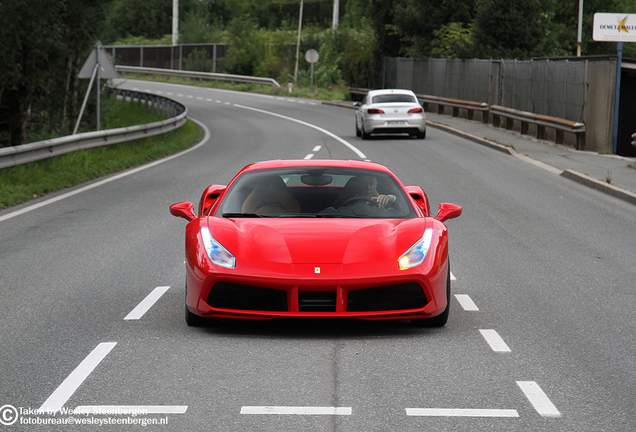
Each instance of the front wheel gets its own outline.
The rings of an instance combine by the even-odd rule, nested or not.
[[[188,308],[186,303],[185,308],[185,321],[188,326],[194,327],[198,327],[203,325],[207,323],[207,319],[195,314],[191,313]],[[186,284],[185,290],[186,294],[186,299],[187,297],[187,282]]]
[[[450,276],[450,264],[448,267],[447,282],[446,293],[447,301],[447,305],[442,313],[432,318],[422,319],[411,319],[411,323],[413,326],[422,327],[432,328],[441,327],[445,326],[448,320],[449,315],[450,303],[450,291],[451,287]]]

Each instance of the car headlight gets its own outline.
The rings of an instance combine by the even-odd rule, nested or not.
[[[208,256],[213,263],[219,266],[227,268],[235,268],[236,264],[236,259],[229,251],[213,238],[208,227],[201,227],[201,237]]]
[[[398,261],[398,265],[401,270],[408,269],[419,265],[423,263],[431,246],[434,230],[433,228],[427,228],[424,232],[423,236],[400,257]]]

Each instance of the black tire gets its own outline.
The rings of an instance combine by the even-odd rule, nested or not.
[[[411,324],[416,327],[437,328],[445,326],[448,320],[450,307],[450,292],[451,288],[450,273],[450,265],[448,266],[447,283],[446,293],[447,299],[447,305],[444,311],[440,314],[432,318],[422,319],[412,319]]]
[[[365,132],[364,125],[363,121],[362,123],[361,134],[361,138],[364,140],[366,140],[370,138],[370,134]]]
[[[356,119],[355,124],[355,126],[356,136],[359,137],[361,136],[361,132],[359,128],[358,129],[358,124]]]
[[[419,132],[419,130],[416,134],[416,138],[419,139],[425,139],[426,137],[426,128],[423,132]]]
[[[206,318],[204,318],[198,315],[191,313],[188,309],[186,304],[185,306],[185,321],[188,326],[193,327],[198,327],[203,325],[207,323],[207,322]],[[185,287],[186,295],[187,297],[187,282],[186,284],[186,289]]]

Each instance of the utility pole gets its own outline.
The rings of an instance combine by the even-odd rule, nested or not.
[[[339,21],[339,0],[334,0],[333,9],[333,20],[332,33],[336,33],[338,29]]]
[[[297,82],[298,69],[299,57],[301,37],[302,24],[303,10],[303,0],[301,0],[300,3],[299,21],[298,32],[296,51],[296,56],[294,74],[294,84],[298,83]]]
[[[179,0],[173,0],[173,11],[172,34],[172,44],[173,46],[177,45],[178,41],[179,25]]]
[[[583,7],[584,1],[585,0],[579,0],[579,7],[578,22],[577,43],[577,57],[581,56],[582,34]]]

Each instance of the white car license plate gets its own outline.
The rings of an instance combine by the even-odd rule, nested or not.
[[[407,122],[405,121],[387,121],[387,125],[390,126],[403,126],[407,124]]]

